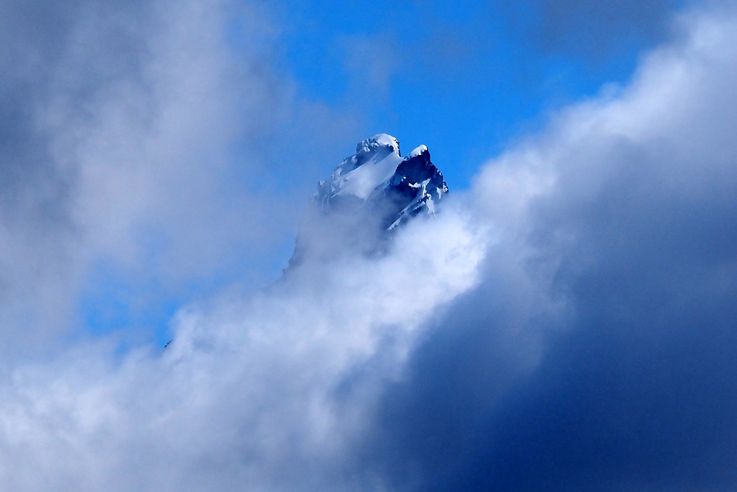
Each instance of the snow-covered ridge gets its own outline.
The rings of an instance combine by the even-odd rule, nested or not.
[[[318,263],[352,255],[372,255],[386,251],[394,235],[390,233],[409,220],[421,214],[431,215],[436,213],[438,201],[449,191],[442,174],[432,162],[428,148],[424,144],[417,147],[408,156],[401,156],[399,140],[389,134],[381,133],[357,143],[355,153],[343,159],[333,171],[329,179],[319,182],[314,201],[306,210],[295,241],[295,249],[285,272],[289,271],[306,262]]]
[[[448,192],[448,188],[439,169],[432,163],[427,145],[419,145],[406,157],[401,156],[398,139],[386,133],[381,133],[357,143],[356,153],[347,157],[337,166],[328,180],[320,181],[316,199],[324,211],[329,211],[337,207],[342,203],[358,201],[382,214],[382,224],[385,229],[391,230],[406,220],[423,212],[430,214],[436,213],[436,202]]]

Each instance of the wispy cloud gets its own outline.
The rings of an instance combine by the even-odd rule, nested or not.
[[[416,222],[396,238],[393,251],[381,258],[347,257],[333,263],[305,262],[280,284],[248,300],[225,298],[208,307],[184,309],[174,323],[175,342],[161,355],[135,351],[115,363],[102,347],[80,347],[47,364],[17,368],[3,388],[1,436],[2,483],[16,490],[41,490],[61,484],[76,490],[112,489],[185,490],[252,488],[341,488],[350,483],[342,462],[360,436],[374,394],[384,379],[394,377],[418,331],[437,310],[475,283],[475,271],[483,255],[483,241],[468,220],[449,210],[441,219]]]
[[[0,390],[0,484],[7,490],[343,490],[352,488],[530,490],[724,489],[734,486],[734,359],[737,151],[732,131],[737,125],[737,13],[726,7],[685,13],[678,21],[679,36],[646,56],[631,82],[559,112],[542,133],[530,136],[484,166],[469,193],[453,193],[437,218],[415,220],[397,234],[386,254],[373,257],[346,254],[329,261],[306,261],[279,282],[251,296],[225,294],[181,308],[171,325],[175,341],[163,352],[140,346],[120,355],[110,340],[74,342],[44,358],[22,363],[6,358]],[[289,221],[296,199],[288,191],[275,197],[257,193],[248,183],[279,146],[273,127],[296,128],[294,112],[331,116],[295,98],[292,87],[272,73],[262,41],[254,52],[230,50],[223,5],[152,3],[106,8],[79,3],[58,12],[14,3],[2,36],[23,37],[27,18],[51,37],[34,38],[3,60],[15,75],[3,81],[4,153],[1,219],[3,339],[7,351],[26,346],[28,334],[52,341],[48,327],[64,315],[93,258],[109,258],[136,275],[178,279],[206,274],[231,255],[257,247]],[[154,264],[152,272],[136,273],[137,267]]]
[[[5,360],[22,346],[24,352],[51,345],[50,333],[64,333],[77,314],[78,296],[87,286],[88,276],[101,266],[123,278],[133,296],[155,283],[165,295],[174,295],[191,283],[208,284],[230,272],[260,276],[275,274],[270,249],[288,240],[299,212],[287,202],[291,194],[312,186],[309,151],[329,143],[315,127],[308,128],[304,121],[341,124],[346,118],[296,98],[291,83],[271,61],[277,51],[267,11],[230,2],[129,2],[124,5],[78,1],[56,5],[45,2],[4,2],[2,19],[3,77],[0,105],[3,115],[0,157],[0,301],[1,345]],[[302,165],[285,181],[277,181],[277,169],[301,154]],[[286,141],[294,155],[283,155]],[[147,302],[142,299],[122,299],[126,303]]]

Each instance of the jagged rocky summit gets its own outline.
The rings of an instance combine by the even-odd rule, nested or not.
[[[323,211],[327,212],[345,205],[349,201],[356,201],[382,215],[382,224],[386,230],[392,230],[407,220],[423,212],[430,214],[435,213],[435,204],[449,191],[441,172],[432,162],[428,148],[424,144],[417,147],[407,156],[401,157],[399,141],[391,135],[381,133],[357,143],[356,153],[344,159],[339,166],[335,168],[330,179],[319,183],[316,199]]]
[[[432,163],[428,148],[422,144],[405,156],[401,156],[399,141],[391,135],[381,133],[357,143],[355,154],[345,158],[334,170],[330,178],[319,182],[314,202],[307,214],[297,238],[295,249],[290,265],[301,262],[304,257],[331,257],[347,251],[370,253],[379,250],[391,232],[418,215],[431,215],[436,213],[437,202],[449,191],[441,171]]]

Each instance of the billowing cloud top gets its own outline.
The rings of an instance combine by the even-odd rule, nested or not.
[[[737,140],[737,10],[723,5],[679,18],[680,37],[644,56],[632,82],[561,111],[540,134],[529,136],[483,166],[468,194],[454,193],[437,217],[408,221],[381,255],[342,254],[331,261],[303,262],[279,283],[251,296],[223,294],[208,302],[182,308],[172,322],[174,341],[165,352],[144,347],[116,353],[109,342],[75,343],[49,357],[5,367],[0,385],[0,488],[7,490],[492,490],[728,490],[737,486],[736,386],[737,320]],[[174,110],[222,78],[183,81],[162,60],[186,63],[166,41],[185,34],[177,30],[152,43],[154,63],[142,65],[143,79],[180,88],[182,92],[163,91],[161,112],[115,104],[127,92],[97,95],[108,109],[76,132],[63,131],[76,111],[54,111],[46,129],[56,136],[41,151],[18,146],[16,155],[35,163],[35,151],[65,158],[51,161],[55,170],[71,165],[84,199],[70,202],[69,225],[95,224],[97,194],[124,193],[110,183],[122,180],[140,185],[145,201],[114,200],[114,209],[129,225],[141,217],[134,209],[148,205],[165,216],[154,184],[178,154],[176,145],[158,147],[184,126],[200,131],[199,118],[185,119]],[[50,229],[31,229],[2,215],[2,230],[26,232],[0,244],[20,266],[24,248]],[[132,128],[141,114],[157,131],[136,150],[114,144],[116,132]],[[42,215],[38,195],[25,191],[1,196],[23,217]],[[142,168],[98,167],[98,159],[130,152],[142,157]],[[4,275],[7,285],[22,284],[23,267]],[[108,245],[129,228],[103,228]],[[85,248],[121,253],[93,240]],[[46,197],[65,187],[62,179],[56,188],[38,190]],[[117,89],[145,87],[132,80]],[[17,120],[41,131],[26,115]],[[171,159],[157,159],[158,152],[172,151]],[[16,301],[25,287],[7,294]]]

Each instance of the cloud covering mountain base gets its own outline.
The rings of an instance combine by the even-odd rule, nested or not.
[[[6,490],[435,490],[724,490],[737,486],[737,438],[733,421],[737,410],[737,305],[737,139],[737,12],[727,5],[693,12],[678,19],[679,36],[644,57],[631,82],[556,114],[543,132],[523,140],[483,167],[469,193],[448,195],[438,216],[413,220],[400,230],[386,253],[372,258],[348,254],[333,261],[303,262],[281,281],[250,297],[227,295],[181,309],[172,323],[174,342],[163,352],[144,347],[120,354],[110,341],[75,343],[46,360],[11,366],[0,384],[0,485]]]

